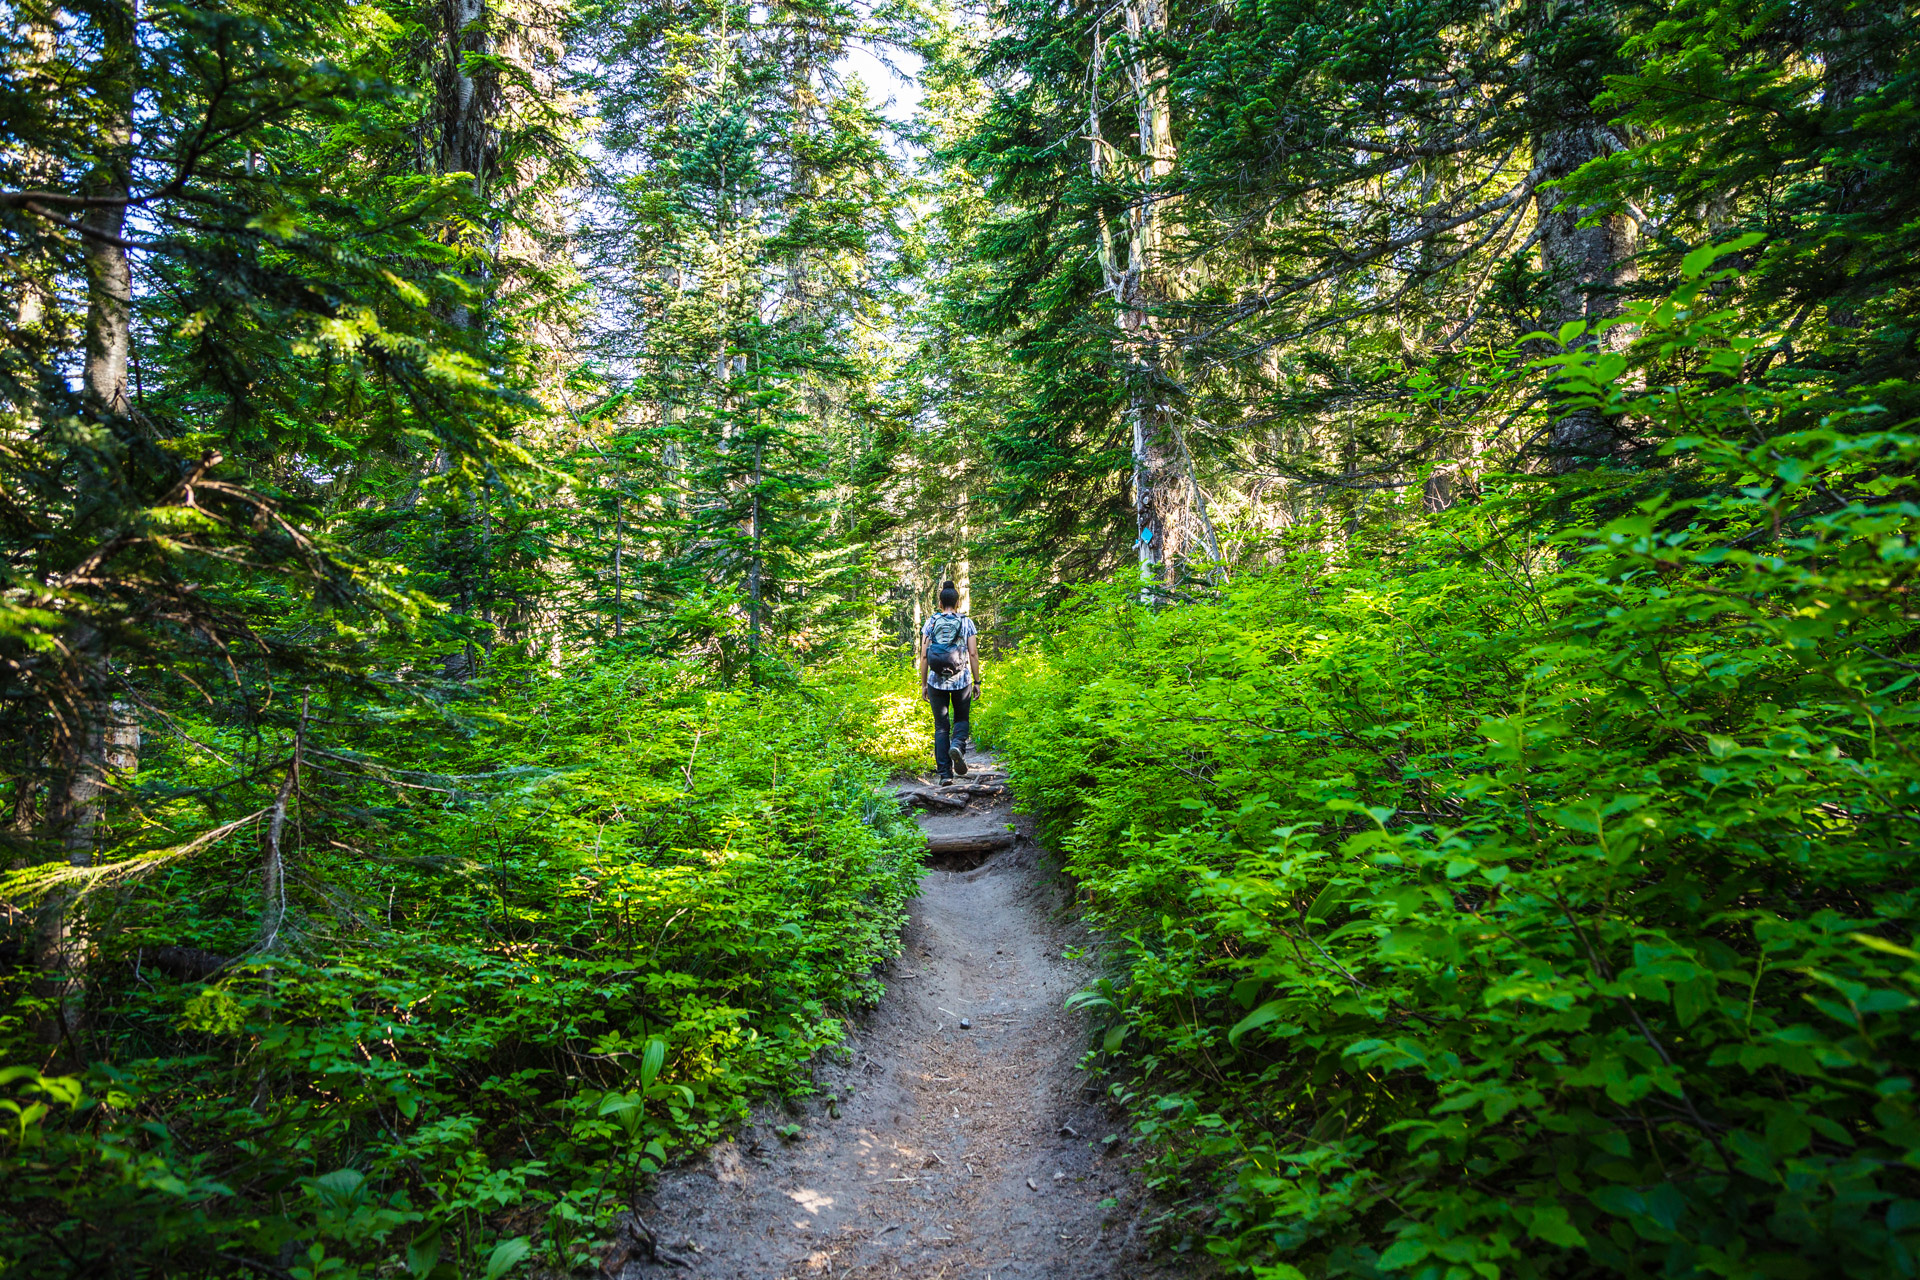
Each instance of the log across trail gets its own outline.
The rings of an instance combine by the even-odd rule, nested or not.
[[[1155,1262],[1148,1255],[1142,1227],[1151,1212],[1126,1161],[1127,1131],[1075,1067],[1088,1042],[1081,1019],[1062,1003],[1092,976],[1086,965],[1062,958],[1090,942],[1082,926],[1058,922],[1066,890],[1044,872],[1032,840],[1011,833],[1011,802],[990,758],[982,756],[968,783],[981,794],[960,810],[937,804],[920,820],[933,850],[883,1002],[815,1072],[821,1094],[796,1111],[769,1105],[737,1139],[713,1147],[702,1162],[670,1172],[639,1207],[654,1247],[638,1240],[618,1273],[630,1280],[666,1274],[726,1280],[778,1280],[807,1277],[1095,1280],[1201,1274],[1195,1260]]]

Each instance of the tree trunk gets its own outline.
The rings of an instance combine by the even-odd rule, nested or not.
[[[25,48],[30,51],[19,66],[10,69],[17,93],[57,93],[58,81],[49,73],[59,43],[53,11],[36,5],[24,4],[14,6],[18,30]],[[37,344],[40,335],[35,332],[45,319],[47,303],[52,299],[52,266],[47,256],[32,252],[10,266],[22,285],[16,305],[16,330]],[[30,148],[24,154],[23,188],[40,188],[58,180],[59,166],[55,156]]]
[[[763,443],[756,438],[751,476],[752,491],[749,504],[748,529],[750,552],[747,579],[750,633],[749,640],[749,659],[757,659],[761,639],[762,619],[762,532],[761,487],[763,480]]]
[[[1169,198],[1161,193],[1175,160],[1167,69],[1154,43],[1166,36],[1166,0],[1130,0],[1125,9],[1127,59],[1125,71],[1133,96],[1138,141],[1137,156],[1130,161],[1104,140],[1099,113],[1106,38],[1096,31],[1089,126],[1093,175],[1133,180],[1141,188],[1127,214],[1125,265],[1103,214],[1100,221],[1102,267],[1106,286],[1116,304],[1128,390],[1127,422],[1130,436],[1136,531],[1135,550],[1144,587],[1165,589],[1196,536],[1197,515],[1193,469],[1170,401],[1172,349],[1164,319],[1155,311],[1177,296],[1175,283],[1161,260]]]
[[[137,54],[131,10],[110,10],[102,24],[102,80],[111,87],[114,114],[103,123],[101,158],[83,184],[84,193],[102,202],[87,207],[81,218],[83,263],[89,295],[81,375],[82,393],[90,410],[114,419],[128,413],[127,381],[131,333],[131,274],[123,235],[131,165],[132,112]],[[84,621],[71,629],[65,639],[72,658],[78,715],[59,753],[66,777],[49,804],[52,829],[70,866],[92,865],[100,842],[103,807],[116,778],[128,776],[138,767],[139,732],[133,704],[114,695],[108,639]],[[89,944],[76,908],[78,890],[64,889],[53,893],[42,907],[36,941],[36,961],[43,993],[52,999],[52,1016],[42,1034],[50,1041],[71,1041],[83,1025]]]
[[[124,416],[128,410],[127,386],[130,351],[132,293],[130,267],[124,242],[130,137],[131,85],[128,81],[125,105],[128,115],[109,133],[110,152],[87,179],[84,193],[105,203],[90,206],[83,215],[83,251],[88,293],[88,311],[82,381],[84,394],[94,407],[114,417]],[[131,77],[131,52],[122,58]]]
[[[436,100],[438,135],[437,170],[442,173],[466,173],[472,176],[474,194],[485,198],[498,160],[493,120],[499,103],[498,73],[486,68],[469,68],[466,63],[467,54],[488,55],[492,52],[486,0],[443,0],[442,14],[444,53],[436,74]]]
[[[18,741],[18,771],[15,778],[14,792],[6,825],[9,832],[18,836],[26,836],[37,824],[39,791],[44,779],[40,749],[41,730],[37,724],[29,723],[25,727]]]
[[[102,810],[116,781],[131,776],[137,767],[140,738],[135,709],[129,700],[102,696],[103,690],[85,704],[93,718],[71,745],[66,784],[54,799],[53,825],[67,862],[74,867],[92,866],[102,837]],[[51,1001],[50,1017],[41,1034],[48,1043],[70,1042],[83,1029],[90,942],[77,907],[79,891],[62,887],[51,894],[40,909],[35,948],[40,992]],[[104,658],[93,664],[95,678],[105,679]]]
[[[1580,224],[1596,215],[1593,209],[1562,199],[1557,190],[1536,190],[1542,257],[1550,279],[1550,301],[1545,328],[1552,332],[1565,322],[1582,320],[1590,324],[1619,315],[1621,290],[1639,277],[1632,258],[1637,248],[1637,225],[1624,214],[1603,216],[1592,225]],[[1555,469],[1563,472],[1590,466],[1619,452],[1621,443],[1616,424],[1591,408],[1558,412],[1549,430],[1549,447]],[[1609,131],[1596,119],[1587,117],[1542,133],[1536,140],[1536,167],[1543,183],[1561,179],[1613,149]],[[1630,327],[1618,324],[1602,334],[1587,333],[1578,342],[1607,351],[1624,351],[1633,340]]]
[[[969,514],[969,494],[962,489],[957,503],[958,519],[954,566],[954,580],[959,596],[958,610],[964,615],[970,614],[970,554],[969,545],[971,533]]]
[[[1533,137],[1535,202],[1543,265],[1549,277],[1549,300],[1543,327],[1552,332],[1569,321],[1586,321],[1590,329],[1578,342],[1606,351],[1623,352],[1632,342],[1631,328],[1618,324],[1599,336],[1591,332],[1594,323],[1620,315],[1622,291],[1636,280],[1637,224],[1625,214],[1599,215],[1596,209],[1573,202],[1553,186],[1593,160],[1622,148],[1624,142],[1592,112],[1592,99],[1601,89],[1591,57],[1571,62],[1536,89],[1538,99],[1559,105],[1550,124]],[[1562,410],[1550,408],[1549,451],[1555,470],[1563,472],[1589,466],[1617,454],[1622,443],[1617,424],[1593,409]],[[1588,8],[1595,0],[1573,0],[1554,9],[1554,21],[1570,32],[1591,22]]]
[[[437,172],[470,174],[475,196],[484,201],[498,165],[497,135],[494,124],[499,104],[499,73],[487,68],[468,69],[467,54],[492,54],[486,0],[441,0],[443,57],[436,71]],[[450,320],[459,329],[471,328],[478,320],[472,308],[462,302],[453,308]],[[467,273],[477,291],[484,283],[483,275]]]
[[[622,558],[624,537],[623,514],[623,496],[617,489],[615,495],[614,541],[612,565],[613,571],[613,634],[616,641],[622,638],[623,608]],[[616,473],[616,484],[623,477]]]

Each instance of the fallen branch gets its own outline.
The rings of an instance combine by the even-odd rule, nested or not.
[[[655,1233],[636,1212],[629,1211],[618,1215],[613,1224],[614,1240],[601,1260],[601,1272],[608,1277],[619,1277],[631,1260],[646,1260],[665,1266],[688,1268],[691,1264],[684,1258],[659,1245]]]
[[[944,790],[938,791],[922,788],[906,788],[897,793],[902,809],[918,806],[930,809],[943,808],[956,810],[964,808],[969,801],[970,793]]]

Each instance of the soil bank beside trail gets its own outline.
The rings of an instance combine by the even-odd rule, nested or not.
[[[1198,1274],[1198,1260],[1153,1262],[1142,1238],[1146,1201],[1125,1163],[1126,1131],[1074,1067],[1087,1044],[1083,1020],[1062,1005],[1091,975],[1061,953],[1089,941],[1083,928],[1055,922],[1065,891],[1042,872],[1036,846],[1024,837],[974,870],[927,870],[881,1005],[815,1073],[822,1093],[797,1114],[769,1107],[734,1141],[715,1146],[704,1161],[666,1174],[642,1210],[660,1246],[687,1260],[687,1269],[636,1260],[625,1268],[626,1279],[672,1274],[719,1280],[776,1280],[814,1276],[1090,1280]],[[1005,800],[920,820],[930,834],[1005,829],[1014,819]],[[776,1132],[790,1122],[801,1127],[797,1140]],[[981,755],[974,772],[993,771],[991,758]]]

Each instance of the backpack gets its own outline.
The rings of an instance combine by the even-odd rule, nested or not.
[[[960,671],[965,660],[966,649],[963,637],[965,626],[964,614],[935,614],[929,634],[925,655],[929,671],[943,679],[950,678]]]

